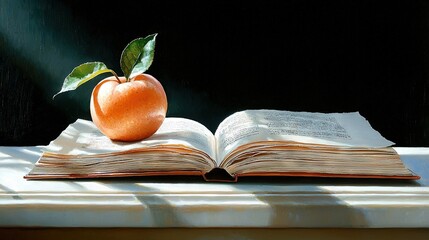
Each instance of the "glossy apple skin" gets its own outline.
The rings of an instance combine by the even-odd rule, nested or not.
[[[94,88],[91,96],[90,105],[90,111],[92,120],[102,133],[113,140],[122,141],[135,141],[142,140],[151,136],[157,131],[163,122],[166,116],[168,104],[166,94],[162,85],[157,79],[148,74],[140,74],[126,83],[125,77],[119,77],[120,83],[116,77],[108,77],[99,82]]]

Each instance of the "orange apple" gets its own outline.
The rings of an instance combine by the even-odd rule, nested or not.
[[[61,93],[74,90],[83,84],[101,74],[110,73],[114,76],[105,78],[96,85],[92,92],[90,104],[90,108],[91,118],[100,131],[112,140],[125,141],[133,141],[142,140],[149,137],[155,133],[161,125],[166,117],[167,107],[167,98],[163,87],[157,79],[150,75],[145,73],[152,63],[154,56],[155,42],[157,34],[155,33],[142,38],[135,39],[128,44],[122,52],[120,60],[121,69],[124,75],[120,77],[113,70],[108,68],[103,62],[96,61],[83,63],[73,69],[71,73],[65,78],[61,90],[53,96],[53,98]]]
[[[118,77],[113,76],[105,78],[96,85],[92,92],[90,104],[90,111],[93,122],[99,129],[104,134],[112,140],[125,141],[135,141],[144,139],[154,134],[159,128],[165,119],[167,110],[167,98],[163,87],[157,79],[150,75],[142,73],[132,78],[127,81],[125,77]]]

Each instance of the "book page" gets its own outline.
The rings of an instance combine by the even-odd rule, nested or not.
[[[193,120],[181,118],[166,118],[156,133],[150,137],[140,141],[130,142],[113,141],[100,132],[93,122],[80,119],[68,126],[57,138],[44,148],[43,153],[29,173],[23,177],[27,179],[83,178],[138,176],[165,175],[201,175],[216,167],[214,135],[203,125]]]
[[[372,128],[366,119],[361,116],[358,112],[340,113],[323,113],[297,112],[273,110],[247,110],[235,113],[225,119],[220,123],[218,128],[215,133],[215,137],[217,142],[217,152],[219,159],[223,159],[233,150],[242,145],[254,142],[265,141],[289,141],[313,144],[321,144],[345,147],[384,147],[393,145],[394,143],[386,139],[378,132]]]
[[[214,137],[211,131],[201,124],[191,119],[167,117],[156,133],[150,137],[141,141],[131,142],[127,142],[113,141],[100,132],[96,126],[91,121],[80,119],[70,125],[61,133],[59,137],[50,143],[44,150],[58,154],[97,154],[131,150],[139,148],[162,146],[183,146],[187,148],[195,149],[203,152],[208,155],[211,159],[215,159],[215,142]]]

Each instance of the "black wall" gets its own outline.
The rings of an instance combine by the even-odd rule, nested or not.
[[[0,0],[0,145],[44,145],[53,139],[70,123],[79,118],[89,119],[89,101],[92,87],[106,75],[98,77],[75,91],[61,94],[52,101],[52,95],[59,91],[65,78],[75,66],[88,61],[101,61],[120,74],[119,59],[125,45],[135,38],[158,32],[154,62],[148,71],[164,85],[169,101],[168,116],[182,116],[200,121],[213,131],[222,119],[235,111],[251,108],[268,108],[303,111],[335,112],[358,111],[383,135],[400,146],[429,146],[429,99],[427,95],[429,74],[429,1],[255,1],[132,1],[124,0],[111,3],[104,1]]]

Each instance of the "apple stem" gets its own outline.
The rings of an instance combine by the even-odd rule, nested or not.
[[[111,72],[116,78],[119,83],[121,83],[121,82],[118,76],[115,71],[111,70]]]

